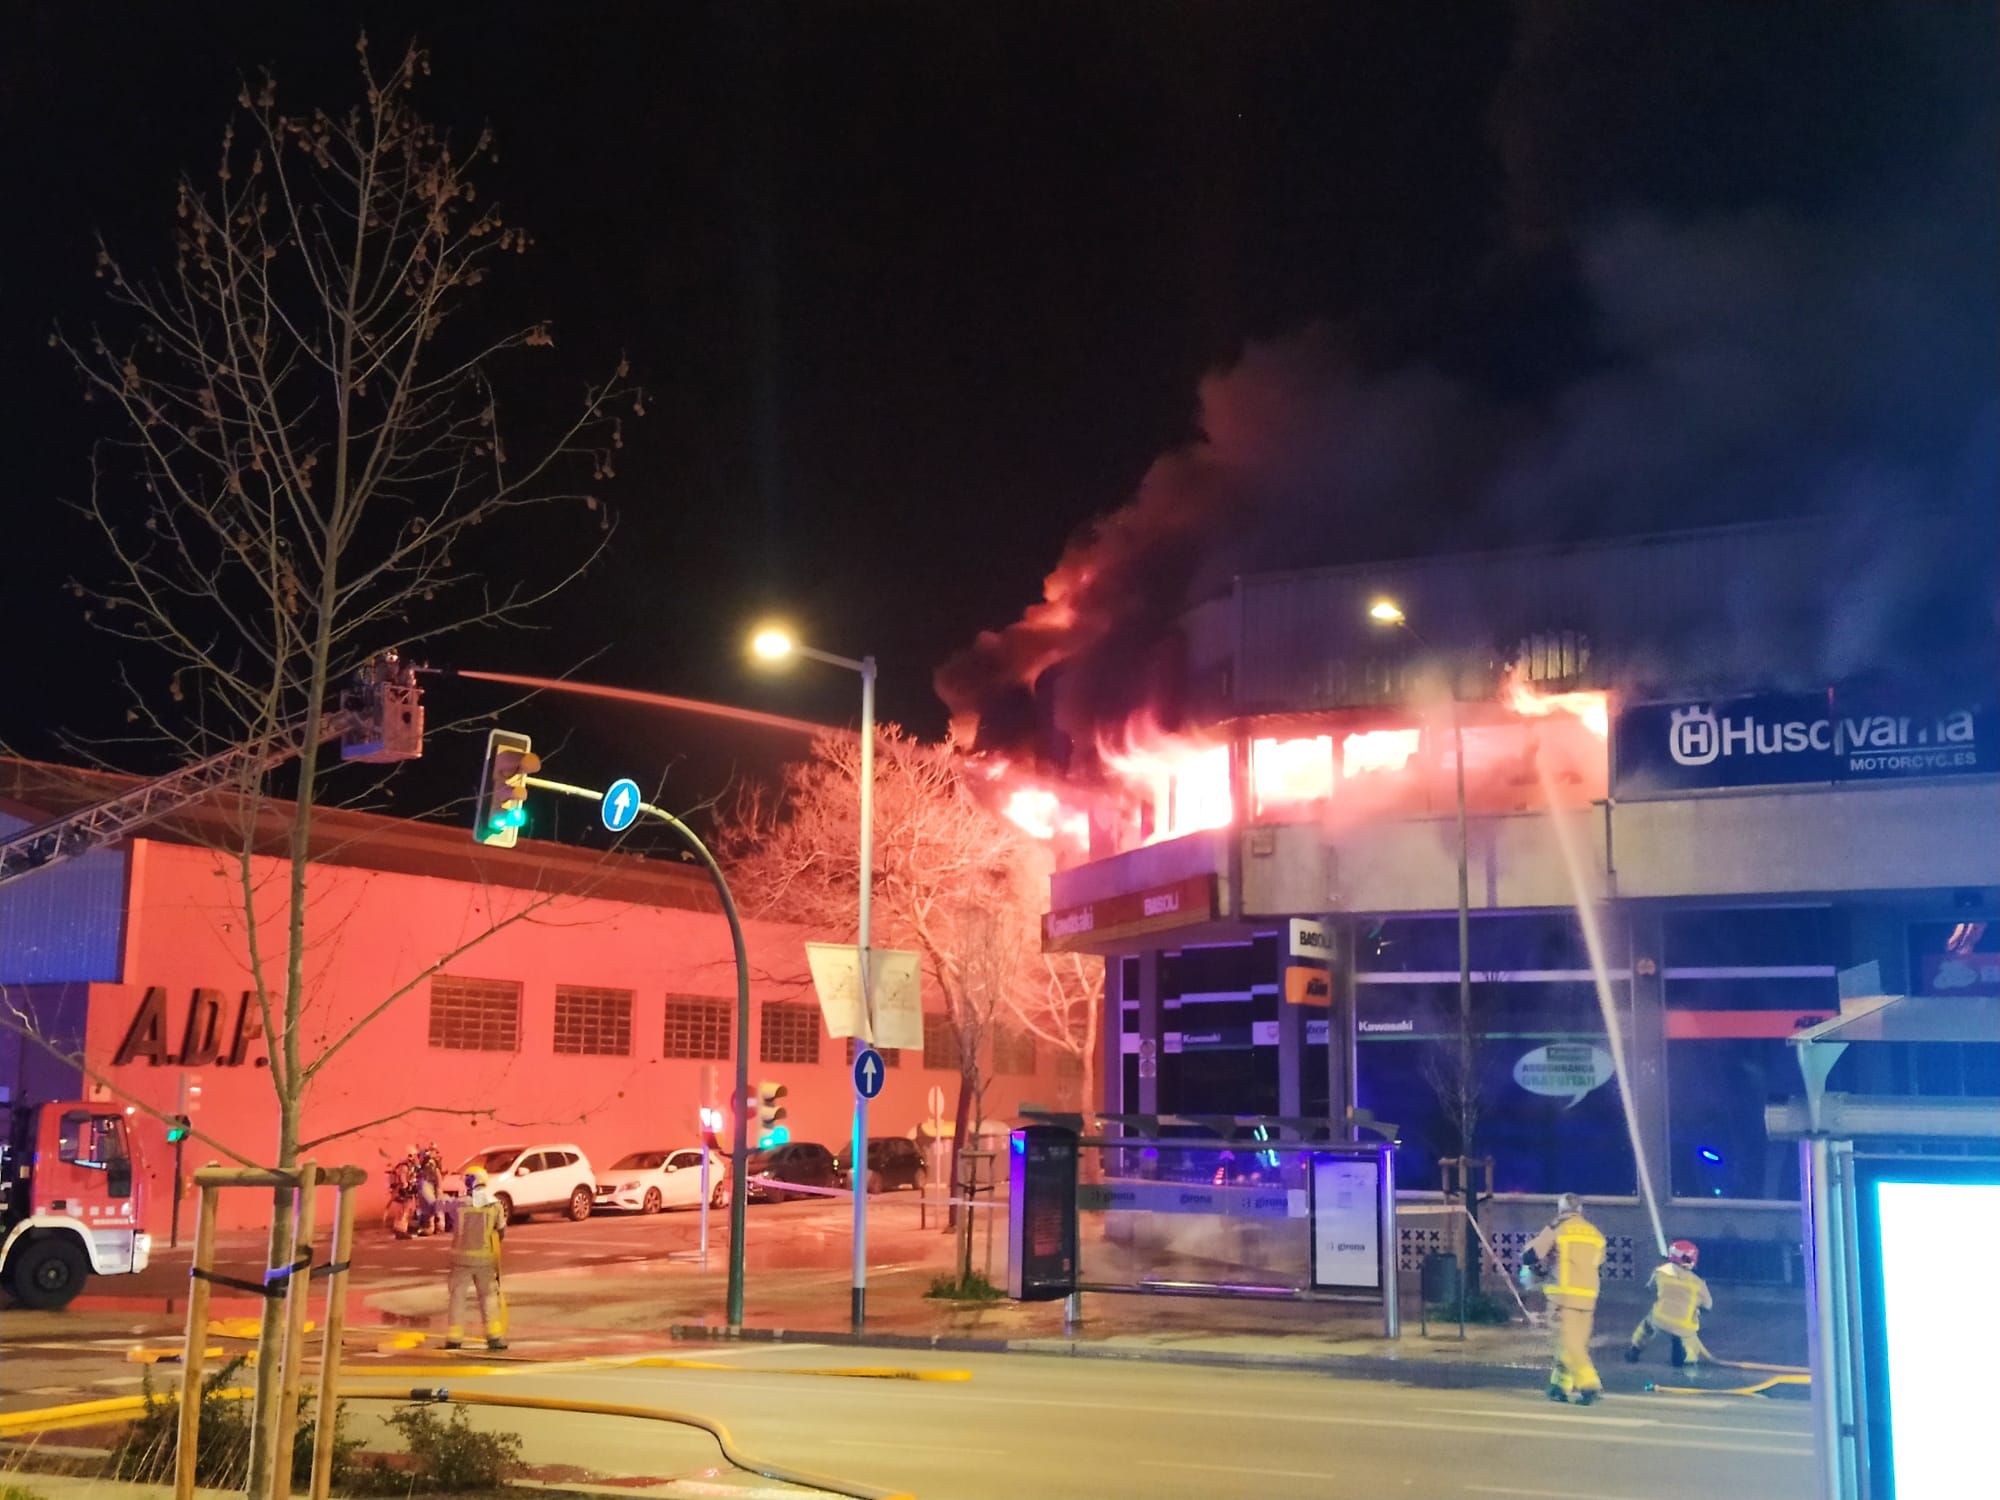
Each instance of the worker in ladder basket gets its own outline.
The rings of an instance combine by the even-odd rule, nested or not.
[[[448,1323],[445,1350],[462,1348],[468,1301],[476,1299],[488,1350],[505,1350],[506,1308],[500,1280],[500,1257],[507,1210],[488,1192],[486,1170],[475,1166],[465,1173],[465,1197],[458,1206],[451,1248],[448,1290]]]

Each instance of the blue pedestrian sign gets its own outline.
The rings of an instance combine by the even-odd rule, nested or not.
[[[620,778],[603,795],[601,806],[601,818],[605,828],[614,833],[624,832],[635,821],[643,800],[636,782],[628,778]]]
[[[856,1092],[860,1098],[871,1100],[880,1094],[885,1078],[885,1065],[881,1054],[872,1047],[863,1047],[857,1053],[853,1066],[853,1079]]]

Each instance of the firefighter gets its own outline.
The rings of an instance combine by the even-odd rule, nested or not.
[[[1712,1357],[1699,1338],[1700,1311],[1713,1306],[1709,1288],[1695,1270],[1699,1248],[1689,1240],[1676,1240],[1669,1248],[1667,1259],[1648,1277],[1655,1296],[1653,1307],[1636,1327],[1624,1356],[1627,1361],[1636,1363],[1647,1345],[1657,1333],[1667,1333],[1671,1342],[1671,1362],[1676,1368]]]
[[[462,1348],[466,1303],[476,1298],[488,1350],[505,1350],[506,1308],[500,1281],[500,1253],[505,1224],[505,1209],[489,1194],[485,1169],[474,1166],[465,1173],[465,1196],[458,1208],[450,1255],[446,1350]]]
[[[1521,1278],[1524,1285],[1541,1284],[1553,1316],[1554,1358],[1548,1389],[1549,1400],[1589,1405],[1601,1394],[1602,1384],[1589,1352],[1606,1241],[1601,1231],[1585,1217],[1580,1197],[1566,1192],[1558,1197],[1555,1218],[1536,1235],[1522,1255]]]

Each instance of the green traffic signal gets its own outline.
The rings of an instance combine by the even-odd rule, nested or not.
[[[540,769],[540,759],[533,754],[529,736],[497,729],[489,732],[473,827],[473,836],[478,843],[512,848],[527,820],[525,805],[528,778]]]
[[[168,1122],[167,1139],[169,1143],[181,1143],[191,1135],[191,1121],[185,1115],[172,1117]]]

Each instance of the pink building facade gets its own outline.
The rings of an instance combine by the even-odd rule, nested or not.
[[[382,1171],[413,1143],[435,1141],[451,1164],[484,1147],[518,1143],[576,1144],[600,1170],[631,1150],[698,1144],[701,1106],[726,1106],[734,1082],[735,978],[728,930],[706,877],[691,867],[524,840],[515,850],[481,848],[459,829],[332,811],[317,822],[303,959],[308,1000],[298,1050],[312,1072],[299,1133],[309,1157]],[[283,993],[286,863],[274,855],[254,858],[250,881],[259,915],[253,946],[238,862],[200,840],[219,831],[196,818],[8,886],[0,913],[0,976],[11,1013],[66,1049],[82,1044],[83,1077],[13,1031],[0,1031],[0,1085],[13,1099],[94,1093],[143,1106],[156,1234],[168,1227],[172,1152],[144,1112],[191,1114],[187,1167],[228,1155],[268,1162],[276,1151],[278,1112],[255,976],[260,963],[273,995]],[[791,1137],[841,1148],[852,1126],[848,1043],[827,1037],[807,975],[801,928],[750,921],[750,1078],[785,1084]],[[927,997],[928,1055],[896,1054],[870,1120],[874,1135],[908,1134],[927,1118],[932,1087],[942,1091],[948,1120],[957,1091],[956,1053],[938,996]],[[990,1063],[985,1115],[1008,1120],[1022,1101],[1052,1103],[1075,1088],[1076,1071],[1024,1037],[1001,1037]],[[40,796],[17,775],[10,797],[0,782],[0,817],[13,827],[82,800],[81,794]],[[224,1227],[257,1224],[261,1207],[246,1193],[225,1199]],[[364,1218],[380,1213],[381,1187],[363,1196]]]

